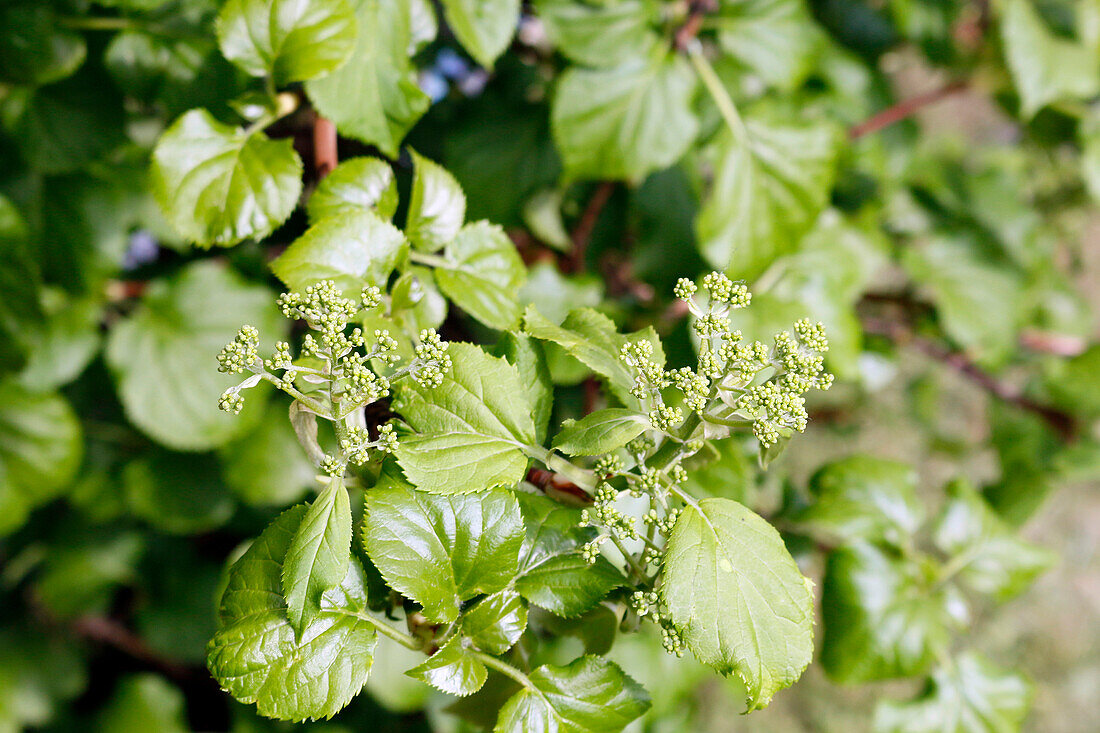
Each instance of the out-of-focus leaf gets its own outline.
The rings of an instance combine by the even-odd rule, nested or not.
[[[442,0],[443,9],[449,26],[465,49],[483,66],[491,69],[496,60],[508,46],[519,22],[520,0]]]

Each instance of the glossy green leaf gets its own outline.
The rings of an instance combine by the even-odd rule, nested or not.
[[[496,733],[512,733],[518,731],[541,731],[563,733],[618,733],[650,708],[649,696],[644,688],[624,673],[616,664],[601,657],[583,656],[566,666],[544,665],[527,675],[534,688],[525,688],[510,698],[501,710],[495,729]]]
[[[401,439],[397,454],[398,461],[410,481],[420,490],[442,494],[455,494],[482,491],[493,487],[513,485],[524,476],[528,464],[524,448],[534,442],[534,424],[518,371],[504,359],[491,356],[472,344],[452,343],[449,350],[454,365],[439,387],[427,388],[408,383],[401,388],[394,401],[394,408],[417,433]]]
[[[422,605],[427,616],[440,621],[451,621],[457,618],[462,603],[481,593],[493,593],[507,586],[516,574],[519,550],[523,537],[523,526],[518,504],[508,491],[498,490],[467,495],[441,496],[418,491],[391,474],[384,474],[378,485],[367,492],[367,515],[364,522],[363,538],[368,554],[390,586]]]
[[[448,25],[462,45],[478,63],[489,69],[509,45],[519,22],[521,0],[441,0]]]
[[[938,669],[933,675],[926,691],[916,699],[906,702],[882,701],[876,710],[874,720],[874,733],[1009,733],[1020,730],[1029,708],[1034,693],[1031,684],[1019,674],[1001,669],[975,653],[967,653],[953,659],[949,667]]]
[[[821,660],[827,673],[837,682],[852,683],[914,675],[926,671],[941,650],[946,650],[961,600],[952,594],[950,587],[934,587],[935,578],[930,569],[867,543],[856,543],[831,552],[827,563],[822,592],[824,631]]]
[[[36,2],[5,3],[0,12],[0,79],[8,83],[37,85],[53,83],[71,74],[85,61],[86,43],[80,34],[63,26],[50,3]]]
[[[577,421],[566,421],[554,439],[554,447],[569,455],[580,455],[593,456],[609,453],[621,447],[651,427],[647,417],[635,411],[621,408],[609,408],[591,413]]]
[[[521,381],[527,394],[528,403],[532,406],[532,416],[535,427],[535,442],[541,445],[546,437],[553,404],[553,387],[541,344],[532,338],[513,331],[503,334],[492,351],[495,356],[502,356],[518,370]]]
[[[924,509],[916,495],[917,477],[915,470],[907,464],[863,455],[856,455],[828,464],[819,470],[811,480],[810,487],[815,496],[815,502],[797,516],[800,521],[825,532],[838,542],[868,541],[875,542],[884,540],[896,545],[908,545],[923,521]]]
[[[527,607],[520,594],[511,590],[504,590],[485,597],[462,615],[461,632],[475,647],[487,653],[499,655],[509,650],[519,639],[527,627]]]
[[[348,492],[342,479],[333,479],[312,503],[295,532],[283,562],[282,579],[288,619],[299,636],[316,620],[321,611],[321,602],[324,594],[339,584],[347,574],[351,547],[352,521]]]
[[[365,285],[383,286],[407,249],[407,243],[401,231],[369,210],[346,211],[338,216],[322,219],[312,226],[271,264],[272,271],[292,291],[301,291],[320,280],[333,280],[340,289],[351,295],[357,295]]]
[[[486,325],[499,330],[506,330],[518,326],[521,311],[515,295],[524,282],[526,271],[523,263],[512,242],[501,227],[481,221],[464,226],[446,248],[447,267],[439,267],[434,270],[436,281],[443,292],[459,307]]]
[[[793,89],[806,78],[818,57],[822,36],[803,0],[743,0],[721,2],[715,25],[720,46],[728,54],[759,76],[770,85],[786,90]]]
[[[561,53],[577,63],[594,67],[616,66],[631,59],[648,57],[661,40],[654,27],[660,22],[660,4],[647,0],[626,0],[610,3],[591,3],[568,0],[537,0],[534,5],[550,39]]]
[[[130,420],[141,430],[164,445],[177,450],[206,450],[219,446],[246,432],[262,413],[265,392],[253,389],[239,417],[218,410],[218,398],[234,382],[211,367],[214,358],[244,322],[253,325],[261,332],[262,348],[267,350],[286,333],[286,322],[274,304],[274,294],[266,287],[250,284],[218,262],[207,261],[190,264],[171,279],[153,281],[140,306],[129,316],[119,321],[111,330],[106,349],[106,360],[114,375],[119,396]]]
[[[484,664],[473,655],[463,644],[465,640],[460,636],[455,636],[425,661],[405,673],[409,676],[422,681],[448,694],[460,696],[470,695],[481,689],[487,679],[488,671]]]
[[[696,77],[685,59],[663,53],[630,60],[619,66],[607,69],[570,68],[559,78],[551,114],[553,136],[562,157],[566,177],[572,179],[620,179],[637,182],[651,172],[672,166],[689,149],[698,131],[698,121],[692,108],[696,87]]]
[[[333,71],[346,63],[354,50],[359,28],[352,6],[345,0],[228,0],[219,13],[217,27],[220,48],[225,57],[253,76],[271,75],[279,86],[292,82],[317,78]]]
[[[759,516],[733,500],[714,498],[686,508],[676,523],[667,545],[661,596],[673,623],[681,630],[686,645],[699,660],[726,675],[735,674],[745,685],[747,711],[765,707],[777,691],[793,684],[812,659],[813,602],[810,582],[802,575],[777,531]]]
[[[428,109],[431,99],[418,87],[415,68],[410,59],[415,3],[408,0],[354,0],[359,27],[359,33],[352,56],[344,66],[323,78],[307,82],[305,86],[309,98],[321,113],[334,122],[341,134],[375,145],[387,156],[396,157],[402,141],[412,127]]]
[[[456,237],[465,220],[466,198],[461,187],[450,173],[437,163],[421,156],[413,151],[412,156],[415,170],[406,228],[409,238],[418,249],[433,251],[441,249]]]
[[[934,540],[938,548],[950,556],[951,562],[960,564],[959,576],[969,587],[1002,601],[1017,595],[1029,586],[1034,579],[1053,564],[1054,556],[1049,551],[1019,538],[1015,530],[997,516],[978,492],[965,481],[954,481],[947,487],[948,500],[934,528]]]
[[[331,717],[359,693],[370,671],[377,636],[373,625],[359,617],[368,614],[365,580],[361,564],[353,559],[341,584],[322,596],[320,616],[298,637],[287,619],[282,592],[281,567],[296,531],[306,513],[306,507],[294,507],[278,517],[231,568],[219,612],[220,628],[208,647],[208,667],[221,686],[243,703],[255,703],[260,714],[284,720],[301,720]]]
[[[316,223],[324,219],[365,210],[372,211],[384,220],[391,220],[398,206],[398,195],[392,168],[381,159],[366,156],[362,156],[343,161],[321,181],[309,199],[307,207],[311,221]]]
[[[247,238],[262,239],[288,218],[295,207],[301,190],[302,164],[289,139],[271,141],[261,132],[247,133],[237,128],[220,123],[205,110],[197,109],[185,113],[161,136],[153,153],[151,172],[152,188],[170,224],[183,236],[201,246],[229,246]]]

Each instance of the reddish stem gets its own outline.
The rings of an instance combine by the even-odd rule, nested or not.
[[[313,127],[313,141],[314,167],[318,180],[323,178],[338,165],[337,131],[333,122],[317,114]]]
[[[602,212],[615,190],[615,182],[606,181],[599,184],[594,192],[571,235],[573,250],[570,260],[570,270],[574,272],[582,272],[585,268],[585,259],[588,246],[596,224]]]
[[[852,127],[849,131],[849,138],[853,140],[881,130],[911,116],[925,107],[931,105],[968,88],[967,81],[953,81],[938,89],[902,101],[886,109],[863,122]]]

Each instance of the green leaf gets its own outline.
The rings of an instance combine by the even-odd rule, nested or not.
[[[275,260],[271,266],[273,272],[290,290],[301,291],[320,280],[331,279],[343,291],[357,295],[364,285],[384,286],[390,275],[407,250],[407,242],[400,230],[368,210],[346,211],[339,216],[322,219],[313,225]]]
[[[963,564],[958,575],[968,586],[999,601],[1007,600],[1025,590],[1036,577],[1050,567],[1056,558],[1049,551],[1020,539],[1014,530],[996,515],[979,493],[965,481],[953,481],[947,489],[949,499],[934,528],[934,540],[937,547],[953,558],[950,562]]]
[[[217,461],[211,457],[175,453],[154,449],[127,464],[122,471],[122,484],[130,513],[164,532],[174,534],[190,534],[212,530],[224,524],[232,516],[235,505],[232,495],[226,490]]]
[[[310,505],[290,544],[283,564],[282,584],[287,606],[287,617],[300,637],[320,614],[322,596],[341,582],[347,574],[351,546],[352,524],[349,496],[343,480],[334,478]]]
[[[560,733],[618,733],[650,708],[649,697],[644,688],[624,673],[616,664],[601,657],[584,656],[565,666],[542,665],[528,676],[533,687],[523,689],[508,700],[500,712],[495,731],[499,733],[511,733],[515,731],[554,731]]]
[[[648,58],[661,40],[654,28],[661,20],[659,4],[646,0],[627,0],[611,3],[579,3],[572,0],[536,0],[534,5],[551,41],[560,52],[574,62],[591,67],[616,66],[633,58]]]
[[[508,46],[519,23],[521,0],[442,0],[447,23],[461,44],[479,64],[489,69]]]
[[[949,587],[934,588],[935,578],[929,568],[896,556],[871,544],[859,542],[833,551],[828,558],[822,590],[822,610],[824,622],[824,636],[821,659],[826,672],[837,682],[854,683],[908,676],[924,672],[935,659],[938,651],[948,649],[955,605],[962,602],[952,595]]]
[[[363,538],[368,554],[390,586],[422,605],[426,616],[445,622],[457,619],[462,602],[482,593],[492,593],[506,587],[516,574],[519,550],[523,539],[523,526],[518,504],[509,491],[497,490],[468,495],[440,496],[416,490],[394,475],[392,464],[375,487],[367,492],[367,510]]]
[[[218,262],[207,261],[190,264],[171,279],[153,281],[139,307],[129,316],[116,323],[109,335],[105,356],[114,376],[121,402],[131,422],[158,442],[177,450],[207,450],[219,446],[246,432],[262,413],[264,391],[251,389],[242,416],[233,416],[218,410],[218,399],[232,381],[217,372],[214,357],[245,322],[259,328],[264,349],[285,335],[287,324],[274,304],[273,294],[266,287],[250,284]]]
[[[452,175],[440,165],[411,151],[415,171],[406,225],[406,232],[416,248],[428,251],[435,251],[441,249],[456,237],[463,225],[466,208],[466,198],[460,186]]]
[[[364,210],[372,211],[380,218],[388,221],[393,217],[398,205],[398,194],[392,168],[384,161],[374,157],[362,156],[343,161],[321,181],[309,199],[307,207],[311,222],[316,223],[322,220]]]
[[[722,2],[714,22],[720,47],[733,58],[751,70],[770,85],[791,91],[803,82],[818,58],[822,36],[803,0],[742,0],[737,2]]]
[[[104,305],[96,298],[73,298],[60,289],[46,288],[28,296],[32,301],[36,297],[40,298],[46,321],[41,330],[31,336],[27,361],[20,376],[20,381],[24,386],[39,391],[61,387],[77,378],[97,353],[102,343],[101,326]],[[19,309],[28,304],[11,303],[19,298],[16,287],[6,287],[6,281],[0,286],[7,294],[8,307]],[[18,261],[7,260],[9,274],[21,275],[25,284],[35,286],[34,278],[15,270]],[[34,325],[34,315],[16,321],[25,331]],[[12,314],[2,313],[4,306],[0,306],[0,324],[4,323]]]
[[[460,636],[455,636],[425,661],[419,665],[407,671],[407,675],[424,682],[446,693],[459,696],[471,695],[481,689],[487,679],[488,671],[484,664],[474,656],[463,645],[464,639]]]
[[[1053,400],[1060,406],[1073,413],[1081,415],[1092,416],[1100,414],[1100,390],[1096,378],[1097,371],[1100,367],[1100,345],[1094,345],[1083,352],[1071,358],[1058,360],[1050,366],[1044,380]]]
[[[253,76],[272,76],[277,86],[324,76],[347,62],[355,47],[359,24],[347,0],[228,0],[219,13],[216,26],[221,50],[225,57]]]
[[[864,540],[875,542],[884,540],[896,546],[909,546],[924,517],[924,508],[916,496],[917,476],[912,467],[903,463],[862,455],[856,455],[827,464],[813,476],[810,486],[816,501],[797,516],[799,521],[824,531],[838,542],[850,542]]]
[[[696,231],[700,252],[712,266],[728,270],[739,278],[754,279],[777,258],[792,251],[826,205],[834,179],[836,162],[843,138],[838,128],[824,121],[800,122],[769,115],[746,119],[746,141],[739,141],[725,128],[706,152],[706,159],[713,166],[714,174],[696,221]]]
[[[298,637],[287,619],[281,579],[281,566],[295,534],[306,513],[306,507],[294,507],[278,517],[231,568],[219,612],[220,628],[208,646],[208,667],[221,686],[243,703],[255,703],[259,714],[284,720],[305,720],[331,717],[360,692],[370,671],[377,636],[373,624],[359,617],[367,615],[367,598],[363,569],[354,558],[342,583],[322,596],[320,616]]]
[[[621,447],[651,427],[647,416],[634,411],[622,408],[609,408],[594,412],[577,421],[570,420],[563,423],[562,430],[554,437],[553,446],[569,455],[580,455],[591,456],[609,453]]]
[[[247,238],[262,239],[288,218],[295,207],[301,190],[302,162],[294,150],[292,138],[272,142],[261,132],[248,133],[217,121],[206,110],[196,109],[183,114],[160,138],[152,156],[151,185],[169,223],[183,236],[201,246],[229,246]]]
[[[16,84],[41,85],[55,82],[73,73],[85,61],[86,45],[80,34],[61,25],[50,3],[32,2],[6,3],[0,11],[0,80]]]
[[[697,79],[684,58],[662,53],[632,60],[611,69],[569,68],[559,79],[551,113],[552,132],[568,179],[620,179],[637,182],[650,173],[670,166],[680,159],[692,144],[698,131],[698,120],[692,109]]]
[[[83,454],[81,427],[68,402],[58,394],[29,391],[12,380],[0,381],[0,536],[19,527],[32,509],[52,499],[74,479]]]
[[[138,733],[155,729],[159,733],[188,733],[191,729],[187,721],[186,702],[182,691],[159,676],[151,673],[144,673],[123,678],[119,683],[115,695],[99,715],[96,730],[102,733]]]
[[[916,699],[902,703],[886,700],[880,703],[875,712],[874,733],[1005,733],[1019,731],[1028,711],[1033,695],[1032,686],[1021,675],[998,668],[977,654],[967,653],[953,660],[952,664],[935,672],[926,691]]]
[[[135,532],[122,531],[103,534],[82,533],[78,530],[68,532],[52,545],[37,575],[34,588],[36,600],[53,616],[59,619],[74,619],[80,616],[109,613],[112,601],[121,586],[133,584],[137,577],[137,567],[146,548],[143,538]]]
[[[454,365],[439,387],[427,388],[409,383],[403,384],[394,401],[394,408],[417,433],[401,439],[397,454],[398,462],[413,485],[422,490],[442,494],[466,493],[515,484],[525,475],[527,464],[525,448],[535,442],[531,407],[517,370],[504,359],[490,356],[476,346],[453,342],[448,349]]]
[[[1100,69],[1097,49],[1057,35],[1046,26],[1031,0],[1006,0],[1001,7],[1000,28],[1006,63],[1011,74],[1020,98],[1020,112],[1025,119],[1029,119],[1042,108],[1052,102],[1090,98],[1100,92]]]
[[[777,531],[759,516],[733,500],[714,498],[686,508],[677,521],[667,545],[661,594],[671,619],[696,657],[725,675],[734,674],[746,685],[748,711],[765,707],[777,691],[794,684],[812,658],[813,600],[809,581],[803,577]]]
[[[315,486],[316,467],[309,461],[286,414],[286,404],[273,399],[256,429],[219,449],[219,458],[222,464],[224,482],[243,502],[255,506],[286,506],[299,500],[307,488]]]
[[[306,82],[306,92],[316,108],[336,125],[341,134],[378,147],[385,155],[396,158],[402,141],[408,132],[430,106],[432,99],[417,85],[416,70],[409,57],[413,38],[414,2],[407,0],[354,0],[360,32],[351,58],[343,67],[323,78]]]
[[[597,373],[606,378],[613,393],[625,405],[632,407],[640,406],[639,400],[630,393],[634,380],[632,373],[620,359],[621,346],[644,339],[654,344],[653,361],[658,364],[664,364],[664,353],[659,339],[652,327],[629,334],[620,334],[612,321],[601,313],[589,308],[578,309],[570,312],[561,326],[554,325],[530,305],[524,314],[524,330],[530,336],[559,345],[571,355]]]
[[[473,645],[482,651],[496,655],[503,654],[515,645],[527,627],[527,607],[519,593],[511,590],[503,590],[481,600],[463,614],[461,624],[461,633],[468,638]]]
[[[11,731],[16,731],[45,726],[54,719],[56,710],[62,702],[77,697],[87,686],[87,675],[80,647],[64,637],[44,634],[39,626],[13,625],[0,629],[0,653],[6,661],[0,668],[0,728]]]
[[[489,327],[506,331],[519,325],[521,310],[515,296],[525,280],[526,271],[513,243],[501,227],[482,221],[464,226],[446,248],[447,267],[436,267],[434,274],[440,289],[465,311]]]
[[[542,445],[546,436],[553,405],[553,387],[542,348],[539,342],[520,333],[512,331],[504,334],[494,347],[493,355],[504,357],[517,369],[526,392],[528,403],[533,406],[532,415],[535,427],[535,443]]]

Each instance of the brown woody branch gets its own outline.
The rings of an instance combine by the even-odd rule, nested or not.
[[[718,4],[716,0],[692,0],[689,4],[689,12],[686,20],[677,30],[674,37],[675,48],[683,51],[696,38],[702,27],[706,15],[718,10]]]
[[[318,180],[322,179],[338,165],[338,153],[337,144],[338,140],[336,127],[332,121],[318,114],[315,118],[313,126],[313,157],[314,169]]]
[[[569,261],[569,270],[573,272],[582,272],[585,268],[585,260],[589,243],[597,222],[602,212],[615,190],[615,182],[605,181],[599,184],[588,202],[571,235],[572,251]]]
[[[881,130],[913,115],[922,109],[968,88],[968,82],[957,80],[949,83],[937,89],[902,101],[882,111],[865,121],[850,128],[848,137],[853,140]]]

